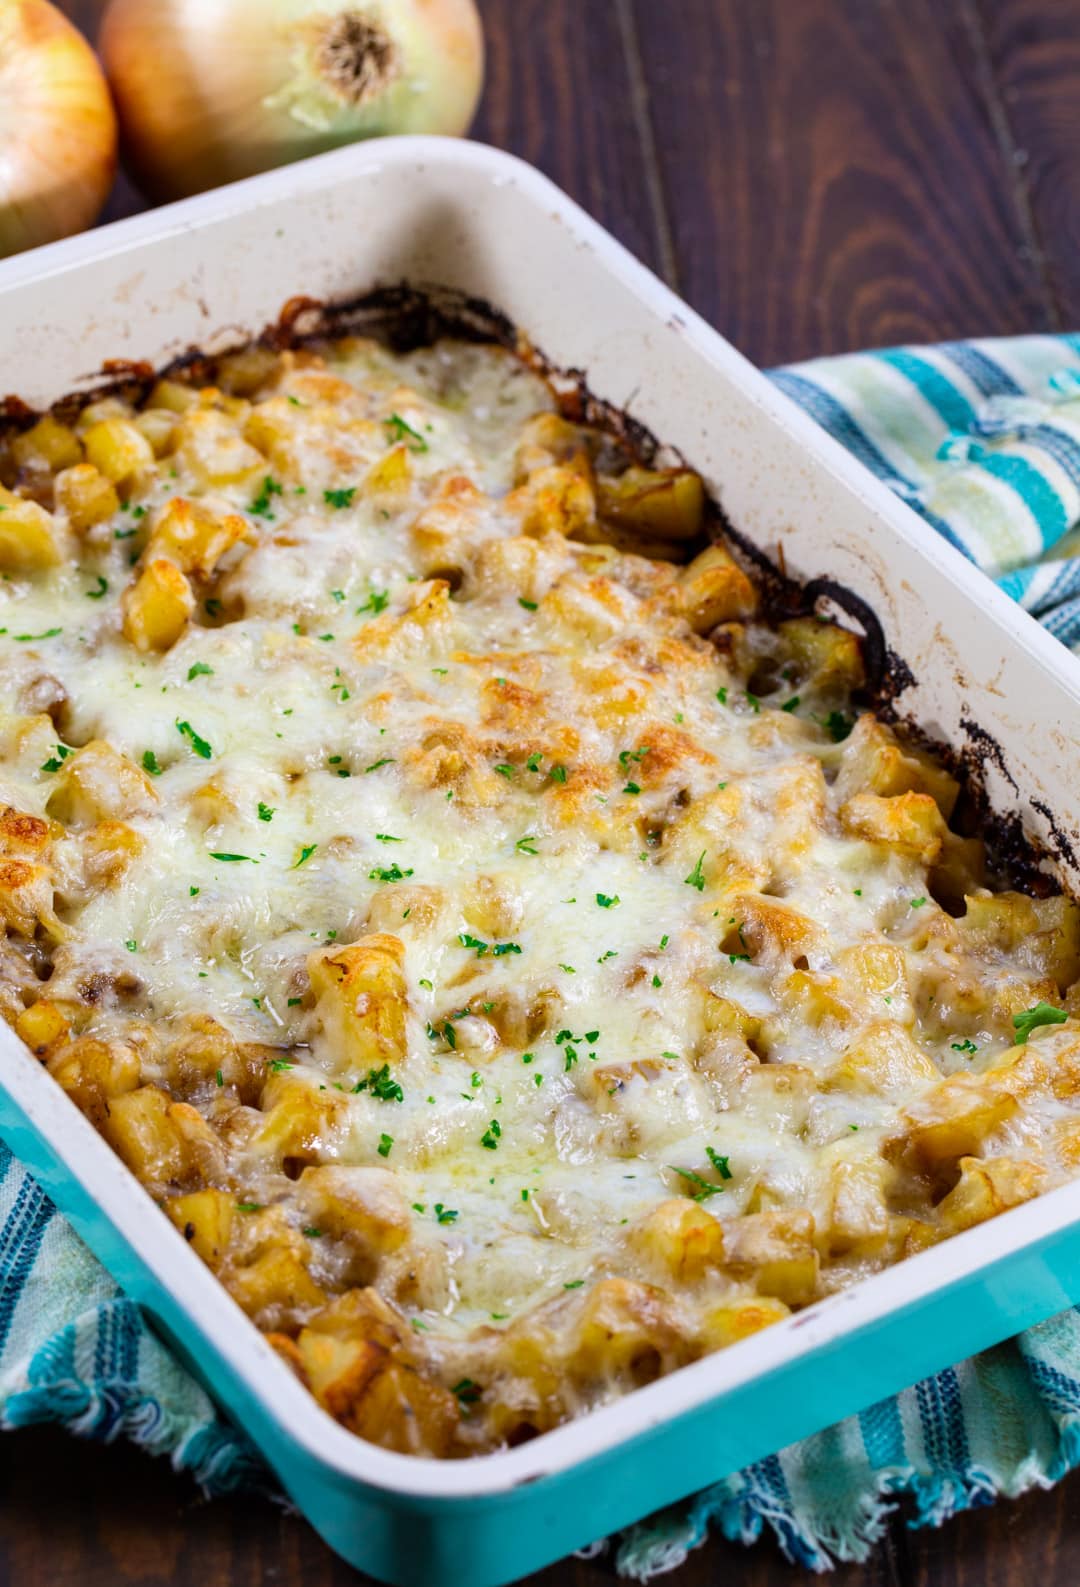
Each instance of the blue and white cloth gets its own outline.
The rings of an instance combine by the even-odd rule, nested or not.
[[[1080,336],[1046,336],[910,347],[819,360],[774,371],[775,383],[1067,645],[1080,650]],[[1080,1461],[1080,1310],[1075,1309],[739,1473],[610,1541],[620,1572],[640,1581],[676,1567],[713,1527],[747,1544],[769,1529],[792,1560],[820,1571],[836,1559],[865,1559],[902,1495],[913,1501],[914,1525],[938,1524],[959,1511],[1056,1482]],[[194,1477],[210,1495],[273,1483],[244,1435],[230,1426],[109,1278],[23,1168],[0,1145],[0,1427],[57,1421],[79,1435],[105,1440],[125,1435]]]

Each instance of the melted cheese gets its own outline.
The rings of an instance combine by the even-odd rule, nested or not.
[[[0,692],[7,704],[0,796],[19,812],[55,818],[52,878],[63,940],[8,943],[47,980],[37,988],[66,1015],[70,1035],[138,1045],[141,1083],[195,1106],[222,1149],[166,1178],[129,1143],[126,1154],[161,1201],[216,1186],[243,1210],[218,1270],[261,1324],[282,1336],[319,1393],[304,1344],[332,1298],[370,1284],[390,1307],[401,1353],[445,1394],[467,1379],[454,1438],[400,1447],[477,1448],[542,1427],[950,1232],[947,1197],[973,1153],[1024,1161],[1023,1195],[1071,1171],[1070,1088],[1016,1067],[1028,1052],[1073,1053],[1069,1030],[1014,1049],[1013,1014],[1063,994],[1077,967],[1073,915],[1006,894],[1025,929],[967,930],[935,897],[983,896],[974,852],[946,831],[950,780],[867,717],[845,738],[850,685],[812,633],[728,621],[716,646],[690,631],[677,566],[610,549],[603,534],[535,522],[535,485],[563,500],[596,467],[528,457],[529,420],[553,409],[548,389],[505,353],[449,344],[403,358],[355,341],[272,363],[245,398],[205,395],[229,446],[255,447],[235,478],[198,454],[185,417],[127,489],[123,507],[77,537],[58,508],[59,566],[33,575],[14,568],[0,589]],[[123,636],[124,601],[171,502],[179,498],[242,517],[246,533],[193,588],[199,605],[170,649],[144,654]],[[311,954],[380,933],[401,943],[404,1038],[383,1071],[353,1051],[310,988]],[[317,1165],[392,1173],[400,1237],[358,1260],[347,1229],[317,1228],[304,1187]],[[86,817],[66,794],[77,749],[96,740],[146,771],[144,792]],[[262,1073],[246,1094],[219,1070],[194,1078],[177,1055],[207,1014]],[[980,1075],[1020,1111],[946,1138],[944,1079]],[[284,1230],[312,1289],[252,1288],[251,1273]],[[308,1097],[317,1125],[276,1150],[262,1128],[279,1099]],[[95,881],[91,855],[109,818],[136,836],[117,873]],[[720,1223],[724,1255],[694,1256],[711,1229],[660,1226],[690,1209]],[[940,823],[920,852],[900,817],[905,797]],[[393,1444],[400,1433],[339,1408],[349,1425]],[[34,996],[20,983],[9,1018]],[[389,456],[404,476],[379,483]]]

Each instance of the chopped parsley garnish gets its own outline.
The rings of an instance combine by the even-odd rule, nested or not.
[[[716,697],[719,703],[726,705],[727,701],[728,691],[726,687],[722,686],[716,691]]]
[[[673,1164],[668,1167],[695,1188],[693,1199],[698,1202],[706,1200],[715,1195],[723,1192],[723,1187],[711,1183],[695,1172],[677,1167]]]
[[[240,862],[259,863],[252,856],[236,853],[217,851],[210,851],[210,857],[215,860],[223,862]]]
[[[108,592],[108,582],[103,576],[97,575],[97,587],[93,590],[84,592],[86,598],[93,599],[100,599]]]
[[[404,1102],[404,1094],[402,1086],[392,1077],[388,1063],[379,1068],[370,1070],[366,1078],[358,1081],[353,1089],[355,1094],[367,1091],[378,1100]]]
[[[524,609],[531,612],[535,612],[538,608],[538,603],[523,597],[518,597],[518,604]]]
[[[20,634],[13,636],[17,642],[33,642],[39,640],[45,640],[58,636],[62,631],[62,627],[53,627],[39,634]]]
[[[74,752],[66,745],[57,742],[54,755],[45,761],[40,768],[42,772],[53,773],[60,771],[63,761]]]
[[[952,1050],[959,1052],[974,1055],[978,1050],[977,1045],[969,1039],[965,1039],[960,1042],[954,1042],[950,1044]]]
[[[641,787],[632,781],[626,784],[622,790],[624,794],[635,796],[641,794]]]
[[[711,1164],[722,1180],[729,1180],[733,1177],[729,1165],[729,1157],[718,1154],[711,1146],[705,1146],[706,1154]]]
[[[136,952],[138,948],[137,940],[131,939],[127,939],[124,944],[125,948],[130,952]]]
[[[282,486],[270,476],[265,476],[259,493],[250,505],[248,510],[255,515],[271,517],[270,507],[273,496],[282,494]]]
[[[206,663],[200,661],[192,664],[188,671],[187,677],[188,681],[193,681],[196,677],[204,675],[213,675],[214,669]]]
[[[450,1224],[458,1218],[459,1214],[458,1210],[446,1207],[441,1203],[434,1203],[434,1209],[438,1223],[442,1225]]]
[[[495,764],[493,769],[498,773],[509,779],[515,775],[515,767],[506,763]]]
[[[351,505],[356,492],[357,486],[345,488],[328,490],[324,490],[323,495],[325,503],[336,510],[346,509]]]
[[[597,958],[597,964],[602,964],[613,958],[618,956],[617,950],[610,950],[610,949]]]
[[[225,1083],[222,1069],[218,1068],[216,1072],[216,1083],[219,1088],[223,1088]]]
[[[385,1159],[389,1157],[395,1139],[387,1133],[382,1133],[377,1148],[378,1154]]]
[[[477,957],[482,957],[487,951],[488,947],[487,943],[467,933],[458,933],[458,940],[462,947],[472,949],[476,949]]]
[[[502,1133],[498,1120],[492,1119],[488,1128],[481,1138],[481,1145],[490,1150],[496,1150]]]
[[[557,764],[551,768],[548,775],[554,781],[562,784],[566,783],[568,774],[565,766],[561,764]]]
[[[702,868],[703,861],[707,851],[703,851],[691,873],[684,879],[684,883],[695,888],[700,892],[704,892],[705,878]]]
[[[565,1282],[563,1286],[565,1290],[573,1290],[583,1286],[585,1281],[582,1278],[577,1280]]]
[[[407,868],[403,869],[395,863],[387,868],[376,868],[369,872],[369,879],[375,880],[385,883],[393,883],[401,881],[413,875],[413,868]]]
[[[263,1204],[245,1201],[236,1203],[237,1210],[246,1213],[254,1213],[263,1210]]]
[[[384,422],[390,444],[404,441],[410,451],[417,453],[428,452],[428,444],[424,437],[403,418],[395,412],[390,414]]]
[[[663,951],[667,948],[670,938],[668,934],[664,934],[661,939],[659,945],[659,951]]]
[[[920,908],[926,904],[927,899],[924,895],[919,897],[910,899],[909,904],[912,909],[916,909]]]
[[[388,764],[394,763],[394,758],[389,757],[378,760],[364,769],[366,775],[373,772]]]
[[[519,839],[515,844],[515,848],[517,852],[533,856],[537,855],[538,851],[535,847],[535,837],[532,835],[527,835]]]
[[[376,590],[371,588],[367,601],[356,609],[356,615],[369,611],[374,614],[380,613],[386,609],[389,604],[389,592]]]
[[[213,752],[209,743],[199,735],[189,722],[178,719],[175,724],[178,732],[183,736],[187,738],[194,752],[203,759],[211,759]]]
[[[747,703],[755,713],[760,713],[761,703],[759,698],[753,693],[746,691],[745,696]]]
[[[468,1406],[476,1402],[481,1396],[482,1390],[470,1379],[464,1378],[450,1390],[463,1406]]]
[[[284,1058],[276,1058],[268,1061],[268,1066],[271,1072],[276,1073],[281,1073],[289,1071],[296,1066],[296,1061]]]
[[[523,949],[517,944],[513,942],[503,942],[501,943],[496,943],[493,948],[493,953],[496,958],[501,956],[512,955],[520,955]]]
[[[200,892],[200,888],[194,885],[189,885],[189,896],[193,897],[198,896]]]
[[[158,762],[155,752],[151,750],[145,750],[142,756],[142,767],[149,775],[156,776],[161,775],[163,769]]]
[[[800,703],[800,696],[794,695],[779,708],[784,712],[791,713],[795,711]]]
[[[296,869],[304,865],[318,847],[317,843],[302,846],[298,857],[291,868]]]
[[[597,905],[602,908],[609,909],[618,905],[621,901],[618,895],[610,896],[598,892],[595,896]]]
[[[375,836],[377,841],[385,843],[396,843],[404,841],[403,839],[392,835],[380,833],[376,833]]]
[[[657,974],[654,973],[652,980],[652,986],[655,988],[661,988],[663,984],[661,977]]]
[[[276,808],[268,806],[265,802],[260,801],[257,807],[258,815],[258,819],[263,822],[270,822],[276,812]]]
[[[644,746],[636,750],[623,750],[618,757],[619,763],[623,770],[627,770],[630,762],[634,761],[640,763],[650,751],[649,746]]]
[[[1061,1024],[1069,1017],[1066,1011],[1041,1000],[1032,1008],[1013,1016],[1016,1044],[1025,1044],[1033,1031],[1041,1026]]]
[[[302,1230],[303,1235],[308,1238],[320,1238],[324,1234],[322,1230],[314,1226],[305,1226]]]
[[[837,710],[832,710],[822,724],[834,742],[841,742],[849,736],[854,726],[854,719]]]

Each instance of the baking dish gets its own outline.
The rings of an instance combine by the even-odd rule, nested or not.
[[[335,300],[393,281],[436,282],[496,304],[559,366],[586,370],[591,388],[676,447],[704,476],[737,532],[803,578],[820,578],[908,664],[891,668],[899,712],[978,763],[995,807],[1042,840],[1063,880],[1077,882],[1067,723],[1077,697],[1078,664],[805,418],[537,173],[494,151],[436,140],[394,140],[313,161],[12,262],[0,272],[2,385],[30,402],[47,402],[119,356],[161,363],[193,344],[209,348],[260,328],[297,291]],[[440,1465],[382,1452],[351,1437],[319,1410],[181,1240],[162,1240],[158,1214],[116,1158],[6,1030],[0,1128],[76,1226],[265,1453],[288,1491],[334,1548],[369,1572],[392,1581],[505,1582],[1067,1304],[1079,1245],[1080,1187],[1068,1187],[967,1233],[530,1445],[464,1464]]]

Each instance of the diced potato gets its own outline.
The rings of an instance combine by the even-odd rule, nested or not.
[[[776,1297],[791,1307],[808,1304],[817,1294],[819,1259],[814,1243],[815,1225],[812,1214],[800,1209],[785,1209],[745,1215],[725,1226],[726,1256],[724,1264],[735,1277],[755,1279],[759,1294]]]
[[[686,1360],[687,1348],[669,1297],[663,1290],[620,1278],[608,1278],[595,1283],[587,1296],[575,1333],[575,1343],[568,1366],[576,1376],[602,1380],[626,1374],[638,1382],[649,1381]]]
[[[387,611],[364,624],[351,641],[353,653],[360,661],[403,659],[420,654],[430,655],[451,640],[455,632],[456,619],[450,600],[450,585],[445,579],[433,579],[410,587],[407,597],[409,604],[402,613]]]
[[[678,576],[684,612],[691,627],[698,633],[706,634],[719,623],[728,619],[752,616],[757,606],[757,594],[754,586],[722,545],[714,544],[694,559]]]
[[[198,406],[187,411],[178,422],[176,433],[178,454],[199,483],[205,487],[218,488],[253,478],[257,471],[265,471],[266,459],[244,439],[235,419],[215,409]]]
[[[0,849],[4,854],[24,858],[40,858],[46,853],[59,830],[53,823],[6,805],[0,813]]]
[[[702,1207],[682,1197],[662,1202],[628,1233],[629,1243],[654,1267],[658,1269],[668,1278],[684,1284],[696,1284],[709,1269],[721,1264],[724,1257],[723,1229],[719,1221]]]
[[[326,1294],[313,1280],[307,1269],[294,1253],[284,1248],[270,1248],[248,1265],[227,1267],[220,1275],[230,1293],[245,1312],[264,1331],[294,1326],[303,1317],[325,1304]]]
[[[320,949],[310,955],[307,962],[317,1012],[338,1069],[400,1063],[406,1052],[405,1021],[408,998],[404,969],[404,946],[400,938],[390,934],[372,934],[348,946]]]
[[[85,834],[83,841],[83,851],[87,881],[96,887],[108,888],[117,884],[132,863],[145,848],[145,839],[126,823],[114,820],[107,820],[100,823]]]
[[[986,1140],[1016,1111],[1017,1101],[1010,1093],[988,1087],[978,1076],[961,1074],[946,1080],[908,1108],[901,1117],[902,1134],[899,1144],[909,1150],[919,1162],[929,1167],[975,1154]]]
[[[102,740],[93,740],[64,761],[48,803],[49,814],[70,826],[92,826],[103,820],[114,819],[123,820],[136,815],[149,813],[158,803],[157,795],[146,774],[127,757]]]
[[[136,1048],[124,1042],[108,1042],[85,1036],[53,1051],[46,1060],[50,1074],[98,1128],[102,1128],[110,1110],[110,1100],[135,1091],[140,1081],[140,1061]]]
[[[257,538],[249,523],[237,513],[221,514],[196,501],[176,496],[169,502],[156,522],[145,554],[147,559],[166,558],[184,573],[208,580],[225,553],[238,542],[251,543]]]
[[[706,1351],[713,1351],[738,1342],[791,1315],[789,1307],[776,1298],[763,1296],[750,1300],[711,1308],[703,1315],[700,1333],[701,1341]]]
[[[778,628],[785,650],[797,663],[801,676],[823,690],[842,690],[846,692],[861,686],[866,679],[859,639],[852,631],[810,617],[802,617],[781,622]]]
[[[537,537],[556,533],[568,537],[589,529],[596,520],[596,505],[592,488],[588,480],[575,470],[559,466],[552,466],[532,474],[525,484],[518,487],[505,498],[506,509],[520,518],[522,533]]]
[[[364,496],[376,498],[399,494],[408,489],[412,471],[408,449],[400,444],[393,447],[369,469],[363,480],[361,489]]]
[[[170,1116],[171,1102],[164,1092],[149,1084],[111,1097],[104,1117],[99,1124],[102,1133],[124,1162],[144,1184],[164,1185],[182,1182],[189,1174],[190,1162],[183,1136]]]
[[[885,797],[867,793],[855,795],[842,806],[839,813],[842,827],[849,835],[888,845],[926,865],[933,865],[939,857],[948,832],[936,801],[928,794],[908,792],[897,796]]]
[[[66,1042],[70,1034],[70,1027],[62,1012],[48,999],[42,998],[20,1014],[15,1024],[15,1032],[38,1058],[48,1058],[62,1045]]]
[[[158,380],[150,394],[147,405],[148,410],[162,409],[174,414],[182,414],[199,404],[198,392],[190,385],[163,377]]]
[[[889,1232],[889,1212],[883,1189],[883,1179],[889,1168],[879,1160],[872,1162],[837,1161],[830,1170],[828,1189],[828,1214],[823,1233],[831,1252],[837,1254],[852,1253],[870,1255],[880,1250],[887,1240]]]
[[[1080,905],[1063,895],[1042,899],[1035,899],[1016,892],[972,895],[965,898],[966,912],[957,922],[957,929],[976,951],[994,950],[1017,955],[1026,966],[1051,977],[1064,990],[1080,976]]]
[[[1046,1170],[1041,1165],[1027,1161],[1002,1157],[962,1157],[960,1161],[960,1180],[939,1205],[937,1211],[942,1223],[951,1231],[961,1230],[987,1220],[1039,1194],[1046,1182]]]
[[[555,412],[542,412],[532,417],[521,428],[514,458],[514,484],[521,485],[533,474],[554,464],[570,467],[587,477],[590,472],[588,453],[582,431]]]
[[[120,510],[119,498],[114,483],[90,463],[79,463],[57,474],[54,486],[56,504],[66,515],[69,526],[75,533],[80,534],[111,517]]]
[[[879,1094],[900,1101],[911,1094],[912,1088],[920,1088],[941,1078],[940,1073],[930,1057],[919,1047],[902,1025],[887,1019],[868,1024],[847,1049],[839,1063],[829,1076],[828,1087]]]
[[[118,418],[102,419],[86,431],[84,438],[87,461],[116,485],[130,485],[154,465],[154,449],[131,420]]]
[[[699,475],[685,469],[655,470],[633,466],[617,477],[599,477],[597,484],[597,508],[599,516],[633,532],[664,541],[688,542],[698,538],[704,527],[705,491]]]
[[[911,791],[927,793],[933,796],[944,818],[950,818],[959,790],[959,784],[947,771],[916,749],[905,749],[900,745],[892,731],[869,712],[864,712],[859,717],[842,750],[835,785],[838,799],[845,800],[860,792],[870,792],[884,796],[893,796]]]
[[[55,565],[60,561],[60,552],[55,537],[52,516],[37,503],[27,500],[0,485],[0,570],[19,573],[37,572]]]
[[[165,1212],[205,1263],[216,1269],[220,1264],[228,1247],[236,1211],[234,1196],[212,1188],[170,1198],[165,1205]]]
[[[168,651],[182,637],[196,605],[194,593],[188,579],[172,562],[160,557],[146,563],[121,598],[124,637],[141,653]]]
[[[46,414],[31,427],[17,436],[11,444],[12,456],[21,467],[45,466],[53,472],[81,463],[82,448],[74,431],[51,414]]]
[[[151,445],[156,459],[165,456],[171,449],[173,442],[177,416],[167,410],[150,408],[138,414],[134,421],[135,426]]]
[[[345,1109],[344,1100],[338,1092],[319,1091],[298,1076],[272,1071],[260,1097],[265,1119],[251,1143],[255,1151],[282,1164],[294,1165],[317,1162],[328,1146]]]
[[[299,1182],[299,1197],[312,1225],[351,1244],[374,1265],[385,1255],[400,1248],[408,1238],[412,1223],[412,1214],[398,1176],[386,1170],[372,1167],[345,1167],[335,1166],[306,1167]]]
[[[0,920],[11,932],[32,938],[39,924],[55,937],[61,938],[65,933],[53,910],[53,884],[50,869],[19,858],[0,857]]]

